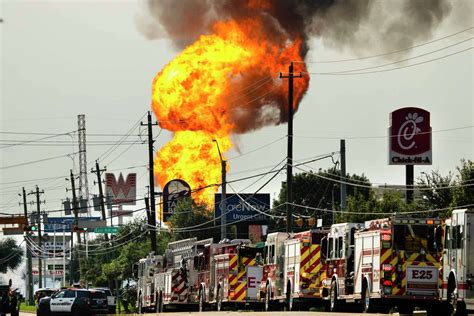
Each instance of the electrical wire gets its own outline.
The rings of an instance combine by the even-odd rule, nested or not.
[[[353,61],[357,61],[375,58],[386,56],[403,52],[427,45],[446,39],[455,36],[473,29],[474,27],[470,27],[457,32],[440,38],[419,44],[412,46],[393,51],[381,53],[379,54],[355,58],[337,60],[317,61],[313,61],[297,62],[300,63],[311,63],[316,64],[333,63],[337,63]]]
[[[435,50],[415,56],[403,59],[388,63],[368,67],[352,69],[353,70],[346,70],[342,71],[332,72],[330,73],[339,74],[353,72],[368,70],[374,69],[381,68],[392,65],[405,62],[411,60],[420,58],[429,55],[445,50],[464,43],[472,40],[474,37],[469,38],[450,45],[443,47],[439,49]]]
[[[62,155],[51,157],[46,158],[32,161],[26,162],[21,163],[7,166],[4,166],[0,167],[0,170],[10,169],[11,168],[29,165],[38,163],[42,162],[56,159],[66,157],[70,157],[68,156],[76,154],[79,152],[74,152],[76,153],[65,154],[67,155]]]
[[[453,53],[442,56],[421,62],[416,63],[404,66],[396,67],[387,69],[370,71],[362,72],[352,72],[348,73],[334,72],[304,72],[304,74],[313,75],[338,75],[342,76],[353,75],[360,75],[378,73],[392,71],[401,69],[408,68],[424,64],[436,61],[456,55],[470,50],[474,48],[474,47],[470,47],[465,49],[457,51]],[[376,68],[378,67],[373,67]]]
[[[303,173],[310,174],[323,179],[337,183],[342,184],[350,185],[350,186],[374,189],[374,187],[370,185],[365,185],[343,181],[323,176],[313,172],[309,172],[303,169],[296,165],[293,165],[293,167],[303,172]],[[474,183],[470,184],[458,185],[447,186],[432,188],[428,188],[425,186],[413,185],[411,189],[412,190],[427,191],[444,189],[448,189],[474,186]],[[406,188],[383,187],[377,187],[377,189],[393,191],[406,191]]]

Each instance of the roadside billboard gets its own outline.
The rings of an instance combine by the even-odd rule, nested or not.
[[[270,210],[270,194],[260,193],[262,194],[226,194],[226,223],[244,222],[246,224],[266,224],[267,222],[266,216],[263,212]],[[221,204],[222,194],[215,194],[215,215],[216,219],[222,215]]]

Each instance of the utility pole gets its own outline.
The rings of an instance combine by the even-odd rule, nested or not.
[[[148,110],[147,120],[147,124],[141,123],[142,127],[143,126],[147,125],[148,129],[148,145],[149,167],[149,181],[150,203],[150,215],[148,223],[153,229],[150,230],[151,250],[156,253],[157,251],[156,230],[155,232],[156,224],[156,212],[155,195],[154,188],[155,190],[154,175],[154,157],[153,144],[154,142],[153,137],[152,126],[158,124],[156,123],[152,124],[151,112]]]
[[[227,229],[226,218],[227,214],[226,199],[226,160],[223,159],[220,150],[219,145],[216,139],[212,140],[216,143],[221,163],[221,182],[222,187],[221,202],[221,240],[222,240],[226,239],[227,235]]]
[[[30,248],[32,248],[31,247],[29,239],[30,235],[28,231],[27,230],[25,237],[26,243],[27,265],[27,273],[26,277],[27,285],[27,289],[28,305],[31,305],[30,306],[34,304],[33,291],[33,287],[32,264],[32,256]],[[22,189],[23,203],[22,203],[24,207],[24,215],[26,219],[27,223],[27,225],[29,225],[27,208],[26,193],[24,186]]]
[[[102,169],[99,168],[99,164],[97,159],[96,162],[96,169],[91,169],[92,172],[96,173],[97,177],[97,182],[99,189],[99,194],[100,204],[102,215],[102,220],[106,221],[106,215],[104,198],[103,193],[101,176],[101,172],[107,171],[106,170],[106,168]],[[107,241],[109,240],[108,235],[109,234],[104,234],[105,240]]]
[[[42,263],[42,244],[41,220],[40,207],[41,202],[40,199],[40,194],[44,194],[44,190],[40,191],[38,185],[36,185],[36,191],[34,192],[30,192],[30,194],[35,194],[36,196],[37,211],[38,223],[38,244],[40,253],[39,254],[38,258],[39,280],[39,288],[42,288],[43,284],[42,276],[43,278]]]
[[[292,191],[292,175],[293,153],[293,116],[294,112],[293,107],[293,78],[302,78],[302,72],[297,76],[294,75],[293,70],[293,62],[290,62],[288,74],[286,76],[280,73],[280,78],[285,79],[283,78],[288,78],[288,129],[287,142],[288,140],[287,149],[287,206],[286,204],[287,213],[286,232],[289,233],[292,231],[292,207],[291,203],[293,202]]]
[[[341,199],[340,203],[341,211],[345,210],[346,208],[346,197],[347,193],[346,188],[346,171],[345,140],[341,138],[340,143],[341,167],[340,172],[340,199]]]
[[[75,179],[72,169],[70,169],[70,178],[71,184],[72,198],[73,196],[72,203],[73,211],[75,219],[75,225],[79,224],[78,223],[78,202],[76,194]],[[70,267],[72,266],[73,262],[73,257],[72,253],[73,251],[73,233],[71,230],[71,260]],[[73,273],[73,269],[70,269],[70,273],[71,283],[72,285],[74,282]],[[79,272],[80,270],[80,265],[79,254],[77,251],[76,254],[75,259],[78,261],[79,265]],[[77,231],[76,236],[78,244],[80,243],[80,233],[81,232]]]

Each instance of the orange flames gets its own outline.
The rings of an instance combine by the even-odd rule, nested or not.
[[[285,72],[290,62],[302,62],[300,55],[301,40],[289,40],[280,35],[271,39],[265,33],[263,23],[258,18],[249,18],[238,22],[233,20],[215,23],[213,33],[199,37],[196,42],[186,48],[154,78],[152,90],[152,107],[161,127],[174,132],[174,138],[160,149],[155,160],[156,177],[161,187],[173,179],[182,179],[190,184],[195,201],[212,205],[217,186],[206,187],[221,182],[221,166],[218,152],[213,139],[217,140],[223,154],[232,147],[231,134],[245,132],[270,124],[279,124],[283,119],[272,119],[263,115],[266,109],[285,108],[288,101],[287,82],[279,78],[279,72]],[[294,81],[294,108],[296,108],[308,86],[309,78],[305,76]],[[249,2],[256,6],[265,6],[267,1],[253,0]],[[295,67],[297,71],[306,71],[304,63],[296,63]],[[254,122],[252,126],[247,126],[250,119]],[[262,110],[255,115],[257,108]],[[256,115],[262,116],[259,121]]]

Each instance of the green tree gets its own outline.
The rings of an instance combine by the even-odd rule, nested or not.
[[[14,239],[10,238],[5,239],[0,241],[0,273],[6,273],[8,269],[13,270],[19,266],[22,261],[23,252],[19,245],[18,246]]]
[[[340,170],[329,169],[327,170],[320,170],[317,172],[296,173],[293,178],[293,203],[312,208],[297,207],[293,207],[293,213],[298,215],[315,217],[323,219],[323,225],[329,225],[333,219],[333,214],[329,212],[312,210],[311,208],[327,209],[339,209],[340,201]],[[364,176],[346,174],[344,181],[355,185],[346,185],[348,197],[356,197],[360,196],[361,199],[367,200],[371,194],[370,181]],[[278,216],[286,216],[287,186],[283,182],[278,198],[274,200],[272,213]],[[270,220],[270,231],[285,229],[286,223],[286,219],[276,217]],[[292,226],[297,229],[295,225]]]
[[[209,210],[205,204],[197,204],[191,198],[180,200],[177,206],[174,213],[170,218],[168,224],[173,234],[174,240],[186,239],[187,238],[197,237],[198,240],[212,237],[215,240],[219,240],[220,236],[220,225],[214,226],[213,216],[213,212]]]
[[[461,161],[461,165],[457,167],[458,173],[455,180],[457,186],[453,189],[453,198],[451,206],[455,207],[458,206],[471,205],[471,208],[474,203],[474,161],[462,159]]]
[[[453,198],[454,190],[452,186],[456,185],[455,184],[455,180],[453,175],[450,171],[446,176],[441,175],[439,171],[432,171],[430,174],[426,173],[418,179],[417,184],[421,190],[421,194],[422,198],[417,202],[426,209],[439,209],[449,207],[452,202]]]

